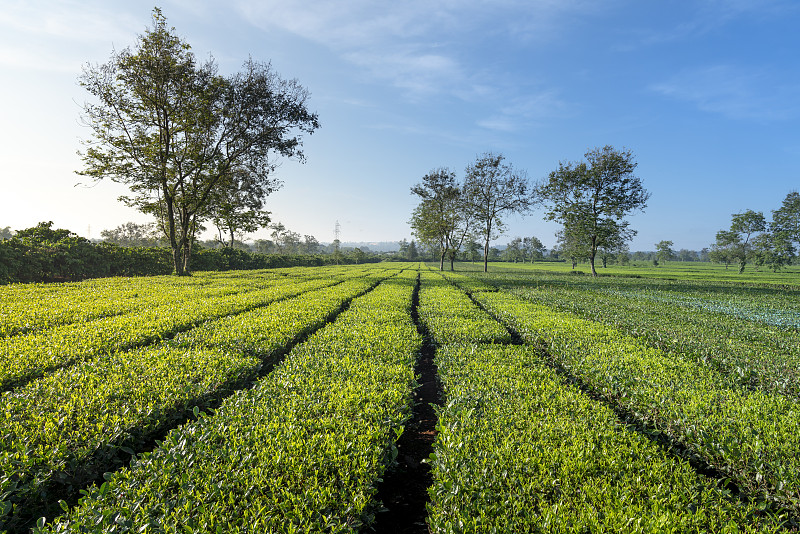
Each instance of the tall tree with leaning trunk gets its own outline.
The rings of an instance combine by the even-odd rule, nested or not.
[[[174,28],[169,28],[160,10],[153,10],[152,27],[139,37],[134,47],[113,53],[107,64],[86,65],[79,82],[95,99],[84,106],[84,120],[93,133],[81,155],[86,167],[78,173],[97,180],[108,178],[127,185],[132,194],[121,198],[129,205],[155,215],[172,249],[175,273],[181,275],[189,273],[192,244],[196,232],[209,213],[215,194],[234,170],[245,172],[264,186],[260,190],[266,192],[273,190],[270,154],[303,159],[302,133],[311,134],[319,125],[317,115],[306,109],[308,93],[297,81],[284,81],[268,65],[248,59],[241,72],[228,77],[219,75],[213,58],[199,65],[189,45],[176,35]]]
[[[591,149],[585,153],[586,161],[577,163],[567,162],[559,163],[559,168],[551,173],[547,179],[536,187],[537,193],[547,207],[546,218],[563,224],[565,234],[571,236],[571,240],[582,243],[586,248],[593,276],[597,276],[594,262],[599,248],[616,246],[630,240],[636,233],[623,218],[634,211],[643,210],[650,195],[642,186],[640,179],[633,174],[637,165],[631,151],[626,149],[617,150],[607,145],[602,148]]]

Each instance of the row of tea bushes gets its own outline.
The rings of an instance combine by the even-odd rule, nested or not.
[[[265,288],[285,279],[304,279],[333,278],[365,272],[363,267],[347,266],[313,268],[299,267],[252,271],[231,271],[196,273],[190,277],[161,276],[147,277],[119,277],[87,280],[82,282],[51,284],[21,284],[0,286],[0,338],[36,331],[55,326],[122,314],[163,305]]]
[[[154,435],[186,419],[193,406],[205,404],[229,394],[255,376],[263,365],[271,363],[291,345],[304,335],[322,326],[351,299],[367,291],[380,281],[375,277],[362,277],[234,316],[206,323],[195,336],[192,330],[180,338],[146,348],[115,353],[54,372],[4,396],[0,412],[0,493],[0,515],[25,517],[26,510],[46,508],[50,498],[59,491],[68,492],[70,487],[82,487],[106,470],[112,469]]]
[[[25,285],[0,287],[0,338],[38,331],[65,324],[89,321],[94,319],[127,313],[149,306],[158,305],[178,299],[191,291],[201,293],[207,284],[198,284],[196,279],[175,278],[173,283],[159,282],[159,291],[151,292],[154,280],[140,279],[123,279],[130,283],[120,286],[121,279],[105,279],[76,283],[43,285],[42,289]]]
[[[511,339],[508,330],[475,305],[465,293],[437,274],[430,271],[426,271],[421,274],[421,283],[418,312],[421,320],[426,326],[433,340],[439,344],[459,342],[494,343],[509,343]]]
[[[670,301],[671,294],[666,291],[603,291],[543,287],[511,290],[518,296],[590,319],[596,319],[659,349],[719,371],[727,376],[732,383],[800,398],[800,332],[796,329],[738,317],[729,313],[715,312],[709,305],[715,301],[707,297],[709,307],[705,308],[684,305],[682,300]],[[743,307],[755,308],[759,301],[737,295],[736,302]]]
[[[137,312],[113,316],[82,323],[69,324],[40,332],[0,339],[0,389],[8,389],[50,371],[73,363],[92,359],[97,356],[149,344],[217,318],[239,313],[312,290],[328,286],[341,281],[340,277],[303,280],[282,279],[259,289],[230,293],[216,297],[189,299],[176,302],[168,301],[159,306],[142,309]],[[158,293],[158,285],[149,290]]]
[[[250,390],[243,390],[226,399],[213,416],[204,416],[172,431],[153,452],[139,456],[129,466],[114,473],[104,484],[91,489],[76,507],[38,532],[306,532],[311,531],[350,532],[369,522],[376,509],[375,486],[392,455],[394,443],[410,413],[415,382],[413,366],[421,341],[410,315],[416,273],[407,271],[380,284],[376,289],[357,299],[337,319],[294,348],[284,361]]]
[[[732,498],[716,481],[697,474],[687,462],[671,456],[648,439],[622,425],[611,410],[586,396],[542,363],[537,349],[525,346],[451,345],[437,351],[436,358],[446,401],[439,413],[438,432],[430,462],[433,469],[429,523],[432,533],[575,532],[776,532],[780,523],[757,509]]]
[[[800,406],[797,401],[778,394],[749,390],[731,385],[725,376],[711,369],[649,347],[609,326],[594,322],[501,292],[480,292],[475,296],[488,310],[511,326],[529,343],[544,346],[554,361],[593,390],[683,446],[712,467],[726,474],[740,488],[751,495],[774,501],[797,512],[800,508],[800,433]]]
[[[648,439],[620,423],[613,411],[572,386],[544,363],[538,347],[489,344],[458,344],[465,336],[448,336],[447,322],[425,322],[432,336],[441,340],[435,359],[443,385],[444,405],[438,412],[437,434],[430,462],[433,469],[429,525],[432,532],[707,532],[777,531],[781,522],[761,512],[756,505],[744,505],[722,488],[722,482],[699,475],[686,461],[669,454]],[[458,289],[441,285],[427,299],[424,278],[420,298],[420,316],[424,318],[426,308],[446,312]],[[473,331],[472,341],[479,341],[492,319],[472,303],[461,310],[464,331]],[[477,280],[469,287],[477,294],[494,289]]]

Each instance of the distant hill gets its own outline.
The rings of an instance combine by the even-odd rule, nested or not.
[[[399,250],[399,240],[397,241],[363,242],[341,242],[340,246],[343,248],[361,248],[363,251],[365,247],[374,252],[390,252]],[[323,243],[323,245],[328,245],[331,243]]]

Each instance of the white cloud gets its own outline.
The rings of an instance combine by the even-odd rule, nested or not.
[[[462,80],[464,76],[459,65],[453,58],[440,54],[418,51],[412,50],[382,53],[361,51],[344,54],[346,59],[368,70],[374,77],[390,81],[394,86],[405,89],[416,95],[423,95],[437,92]]]

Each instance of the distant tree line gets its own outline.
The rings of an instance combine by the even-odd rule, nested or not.
[[[724,264],[727,269],[730,264],[738,264],[739,273],[744,272],[746,265],[752,262],[757,268],[766,267],[776,272],[798,260],[798,247],[800,247],[800,193],[793,191],[786,195],[780,207],[772,212],[772,220],[767,221],[763,213],[750,210],[732,214],[732,220],[729,229],[719,231],[716,236],[716,242],[710,246],[709,256],[713,261]]]
[[[165,275],[175,272],[171,248],[162,246],[130,223],[102,234],[110,240],[94,243],[65,229],[53,229],[53,222],[43,222],[34,227],[13,232],[8,227],[4,228],[0,242],[0,283],[33,282],[62,282],[109,276]],[[358,249],[342,251],[339,256],[318,252],[314,254],[280,253],[265,254],[228,247],[210,249],[194,242],[192,255],[194,268],[200,271],[215,271],[303,266],[318,266],[336,263],[361,263],[381,261],[385,257]],[[111,242],[113,238],[120,242]]]
[[[492,256],[490,244],[504,233],[504,218],[511,214],[525,215],[538,205],[545,207],[545,218],[560,223],[562,228],[558,233],[558,255],[572,262],[574,267],[581,259],[587,258],[596,277],[595,260],[599,257],[605,266],[610,258],[627,254],[627,243],[636,233],[625,219],[628,214],[645,208],[649,195],[634,172],[637,165],[631,151],[605,146],[587,151],[583,162],[560,162],[557,170],[551,172],[547,178],[534,185],[529,182],[524,172],[513,168],[502,155],[486,153],[467,166],[464,179],[459,183],[454,172],[445,168],[433,169],[410,191],[420,199],[409,222],[413,232],[420,242],[438,250],[440,271],[444,269],[444,260],[449,257],[451,265],[464,248],[473,253],[475,243],[481,243],[483,248],[484,273]],[[511,261],[544,259],[544,248],[537,237],[514,238],[506,248],[505,257]]]
[[[504,218],[511,214],[523,214],[529,211],[534,203],[530,185],[523,171],[517,170],[499,154],[485,153],[473,163],[467,166],[464,181],[459,183],[454,172],[446,168],[434,169],[423,177],[421,182],[410,189],[421,201],[414,210],[410,222],[412,231],[422,244],[439,252],[440,271],[444,269],[445,259],[449,259],[451,271],[454,262],[465,246],[474,251],[473,244],[480,243],[483,251],[484,273],[488,268],[491,241],[499,237],[504,232]]]

